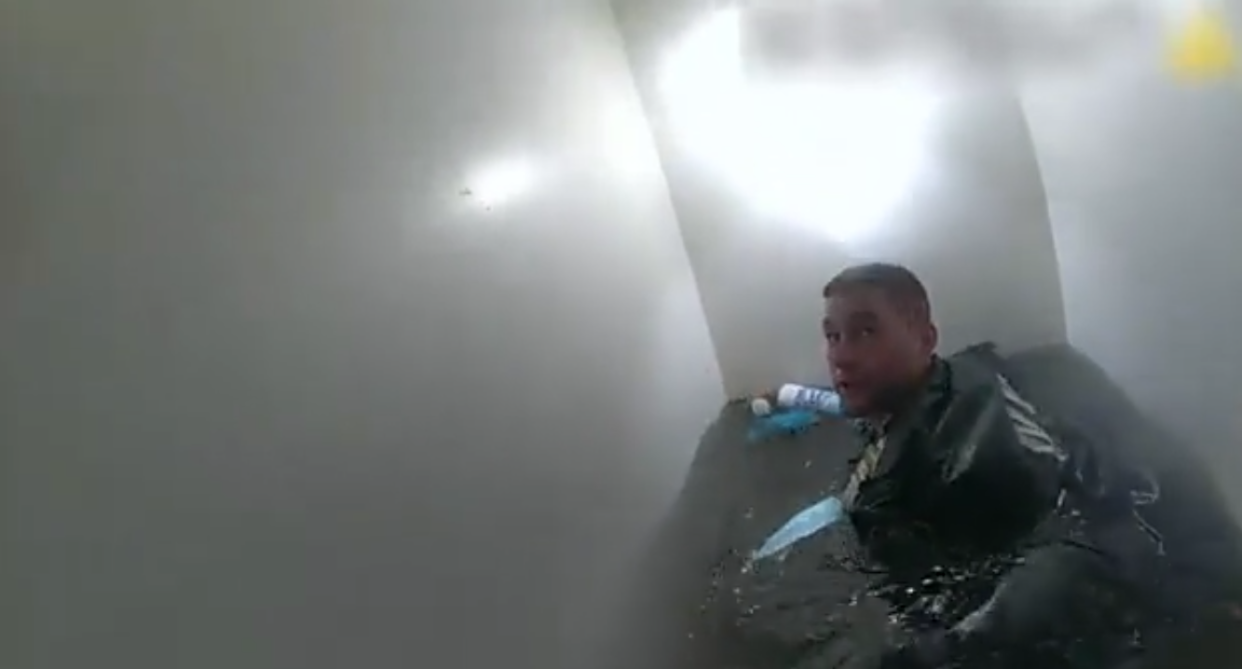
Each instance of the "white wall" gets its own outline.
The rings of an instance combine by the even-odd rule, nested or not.
[[[720,379],[666,190],[607,7],[569,2],[246,0],[164,3],[21,0],[0,7],[0,174],[4,174],[0,349],[0,538],[5,560],[0,575],[0,665],[14,669],[109,667],[204,669],[577,666],[598,587],[673,492],[701,427],[723,399]],[[536,165],[530,192],[486,211],[458,190],[486,186],[467,177],[477,164],[522,154]]]
[[[712,3],[689,0],[678,3],[619,0],[616,8],[639,86],[649,112],[730,395],[741,395],[788,380],[824,381],[819,328],[821,286],[845,265],[862,260],[883,259],[906,263],[926,280],[931,291],[946,350],[987,338],[1013,348],[1065,339],[1060,288],[1042,186],[1021,107],[1008,86],[942,91],[924,132],[905,142],[920,156],[921,172],[909,182],[884,183],[900,171],[872,163],[902,128],[886,119],[905,104],[900,101],[840,118],[828,107],[821,121],[846,142],[869,150],[848,156],[843,168],[834,143],[824,142],[824,182],[809,186],[825,206],[823,215],[794,225],[790,219],[756,213],[736,183],[723,180],[714,170],[721,160],[702,160],[682,145],[676,109],[663,79],[663,68],[678,39],[709,14]],[[883,223],[864,241],[839,242],[829,228],[857,217],[848,210],[836,214],[834,204],[873,186],[876,174],[891,198],[872,208]],[[816,168],[790,170],[775,159],[757,166],[758,176],[795,179]],[[757,134],[764,142],[791,135],[779,120]],[[707,110],[700,122],[709,123],[730,112],[726,103]],[[737,133],[724,132],[714,146],[729,143]]]
[[[1178,84],[1157,67],[1153,50],[1115,70],[1088,73],[1026,90],[1025,99],[1047,185],[1065,296],[1068,338],[1109,370],[1139,402],[1160,416],[1180,433],[1194,438],[1207,455],[1233,496],[1242,477],[1242,459],[1239,455],[1242,359],[1234,353],[1242,320],[1242,277],[1236,257],[1242,242],[1242,97],[1236,80],[1201,86]]]

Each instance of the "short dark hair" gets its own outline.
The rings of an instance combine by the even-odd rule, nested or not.
[[[901,310],[913,318],[930,320],[931,316],[930,302],[926,288],[922,282],[911,270],[899,264],[874,262],[847,267],[830,280],[824,287],[822,293],[824,298],[829,298],[839,291],[851,287],[871,287],[879,290]]]

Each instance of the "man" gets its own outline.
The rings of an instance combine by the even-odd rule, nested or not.
[[[1090,468],[1098,464],[1087,447],[1054,432],[996,368],[971,352],[945,360],[936,355],[938,337],[925,288],[911,271],[893,264],[869,264],[848,268],[825,285],[823,329],[830,372],[847,411],[862,424],[868,442],[841,496],[861,541],[898,583],[927,583],[930,574],[953,572],[987,584],[987,596],[966,609],[921,616],[917,633],[883,655],[880,666],[933,668],[953,663],[971,666],[1063,666],[1075,654],[1091,657],[1089,662],[1112,661],[1111,654],[1124,653],[1124,642],[1084,645],[1083,638],[1132,638],[1134,625],[1124,617],[1132,599],[1141,598],[1141,582],[1155,570],[1162,550],[1161,537],[1143,523],[1130,504],[1131,480],[1105,490]],[[893,603],[914,615],[920,598],[912,586]]]
[[[635,603],[618,626],[615,666],[666,669],[1044,669],[1121,667],[1181,634],[1167,620],[1192,621],[1241,565],[1229,521],[1207,521],[1215,504],[1184,503],[1201,486],[1195,477],[1163,477],[1160,486],[1116,456],[1143,421],[1084,397],[1101,398],[1110,392],[1085,388],[1079,396],[1032,382],[1035,377],[983,346],[941,358],[927,293],[918,278],[899,265],[871,264],[846,269],[825,286],[823,327],[828,363],[846,409],[856,418],[864,438],[854,465],[846,468],[842,450],[854,442],[848,425],[828,420],[807,434],[765,448],[745,442],[747,414],[740,403],[726,405],[719,422],[705,434],[681,500],[638,571]],[[772,558],[754,559],[754,551],[793,514],[827,495],[841,498],[849,521],[823,526]],[[1016,389],[1042,392],[1042,405],[1061,403],[1058,420],[1078,411],[1117,418],[1133,430],[1103,431],[1053,422]]]

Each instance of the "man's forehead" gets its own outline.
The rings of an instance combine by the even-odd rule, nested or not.
[[[825,317],[838,318],[844,318],[868,316],[873,317],[886,308],[887,304],[884,293],[877,288],[867,286],[849,287],[824,298],[824,311]]]

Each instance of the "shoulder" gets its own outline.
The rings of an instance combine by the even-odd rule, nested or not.
[[[993,343],[982,343],[967,347],[943,358],[943,363],[949,376],[952,389],[955,393],[989,391],[999,391],[1006,367],[1005,360]]]
[[[1028,420],[1042,422],[1041,411],[1020,392],[1011,379],[1009,364],[992,343],[972,345],[943,359],[950,390],[955,397],[974,396],[991,399],[1004,406],[1010,419],[1020,422]]]
[[[945,410],[939,416],[939,429],[955,428],[962,438],[950,440],[959,448],[968,448],[976,457],[984,452],[1034,455],[1056,461],[1063,461],[1067,455],[1045,415],[1010,382],[1006,362],[993,345],[985,344],[970,347],[945,358],[948,391],[947,398],[941,403]],[[987,435],[988,439],[966,439],[966,434]]]

